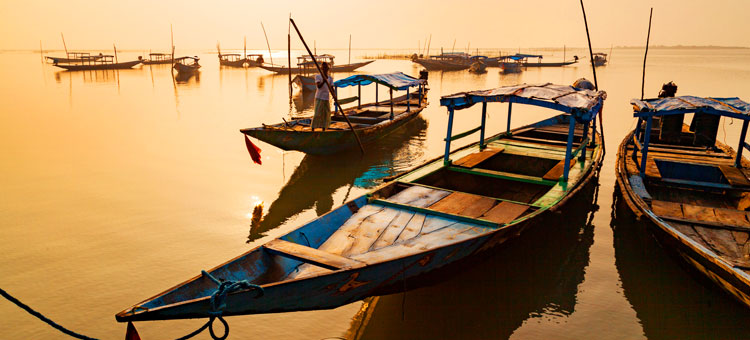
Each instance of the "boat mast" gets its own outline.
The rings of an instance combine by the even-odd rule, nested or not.
[[[263,23],[261,21],[261,25],[263,29],[264,35],[266,40],[269,53],[269,56],[271,60],[271,64],[273,65],[274,64],[269,42],[267,36]]]
[[[66,44],[63,33],[61,31],[61,35],[64,46],[65,51],[67,59],[68,57],[69,59],[69,54],[67,49]]]

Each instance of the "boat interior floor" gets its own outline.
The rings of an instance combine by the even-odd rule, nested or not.
[[[337,228],[315,249],[307,253],[325,252],[327,263],[320,263],[325,256],[315,256],[307,260],[299,256],[300,265],[285,278],[294,279],[313,276],[346,266],[353,267],[377,263],[382,260],[421,253],[483,234],[523,218],[558,201],[565,193],[565,188],[561,188],[562,165],[566,148],[553,145],[542,147],[539,143],[502,138],[493,141],[481,149],[476,145],[454,152],[455,161],[447,167],[443,165],[442,159],[429,164],[370,194],[367,202]],[[593,151],[591,147],[586,151],[587,159],[578,163],[572,162],[570,183],[581,179],[584,164],[590,164]],[[543,130],[527,132],[538,136],[547,132]],[[295,243],[294,248],[305,247]]]

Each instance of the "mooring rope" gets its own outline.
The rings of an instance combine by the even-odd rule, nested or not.
[[[2,289],[0,289],[0,294],[8,300],[12,302],[32,315],[56,329],[68,335],[79,339],[92,340],[97,340],[96,338],[92,338],[69,330],[49,319],[40,313],[34,310],[17,299],[12,296],[8,293]]]

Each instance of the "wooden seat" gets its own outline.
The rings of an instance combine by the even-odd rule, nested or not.
[[[718,165],[719,169],[730,184],[730,185],[738,187],[750,187],[750,183],[741,170],[733,166],[725,165]]]
[[[529,206],[514,203],[505,201],[498,204],[483,215],[480,218],[484,219],[501,224],[509,223],[516,219],[529,209]]]
[[[660,217],[686,223],[697,224],[709,227],[715,227],[736,230],[750,231],[750,220],[748,220],[747,212],[734,209],[716,208],[700,206],[683,203],[654,200],[651,203],[652,211]]]
[[[453,165],[471,168],[499,153],[505,150],[503,147],[492,147],[480,152],[476,152],[463,157],[460,159],[452,163]]]
[[[557,181],[563,175],[564,169],[565,161],[564,159],[559,162],[542,177],[542,178],[546,180]],[[576,162],[576,158],[572,158],[570,161],[570,167],[572,168]]]
[[[317,249],[286,241],[280,239],[276,239],[264,244],[265,248],[275,254],[308,263],[325,268],[333,270],[344,268],[350,268],[363,265],[363,263],[358,261]]]

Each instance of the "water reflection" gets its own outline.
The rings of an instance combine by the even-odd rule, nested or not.
[[[73,76],[78,77],[85,83],[111,83],[118,84],[120,77],[120,70],[91,70],[77,71],[73,72],[65,70],[66,71],[58,71],[54,72],[54,78],[57,83],[61,83],[66,77],[72,80]]]
[[[196,71],[192,72],[176,72],[174,78],[177,84],[187,84],[196,85],[200,84],[200,79],[201,71]]]
[[[739,333],[750,334],[750,318],[745,307],[717,288],[705,278],[684,266],[682,262],[670,257],[659,245],[650,233],[645,222],[637,221],[620,195],[617,186],[613,198],[611,227],[614,235],[615,264],[621,279],[623,292],[635,311],[647,338],[652,339],[723,339],[738,338]]]
[[[308,112],[312,113],[311,109],[314,103],[314,99],[315,93],[314,91],[297,91],[293,96],[293,101],[294,107],[297,113],[304,113]]]
[[[343,186],[367,188],[378,185],[384,177],[391,176],[401,172],[412,165],[414,161],[422,157],[427,122],[419,115],[404,126],[374,143],[365,146],[366,153],[363,158],[356,149],[350,152],[328,156],[306,155],[279,193],[277,198],[270,206],[267,213],[259,223],[251,224],[248,242],[258,239],[266,232],[281,225],[290,218],[314,206],[317,214],[321,215],[331,210],[335,205],[344,203],[349,197],[345,198],[343,202],[334,202],[332,196],[335,191]]]
[[[356,339],[506,339],[529,318],[569,316],[576,309],[578,286],[583,282],[585,269],[589,262],[589,248],[593,244],[594,228],[591,222],[597,207],[598,178],[594,178],[576,197],[566,204],[563,215],[550,213],[539,220],[519,238],[514,239],[491,251],[448,269],[433,274],[420,282],[409,283],[409,287],[427,284],[432,280],[440,282],[432,286],[373,299],[370,307],[361,320],[355,320],[350,333]]]

